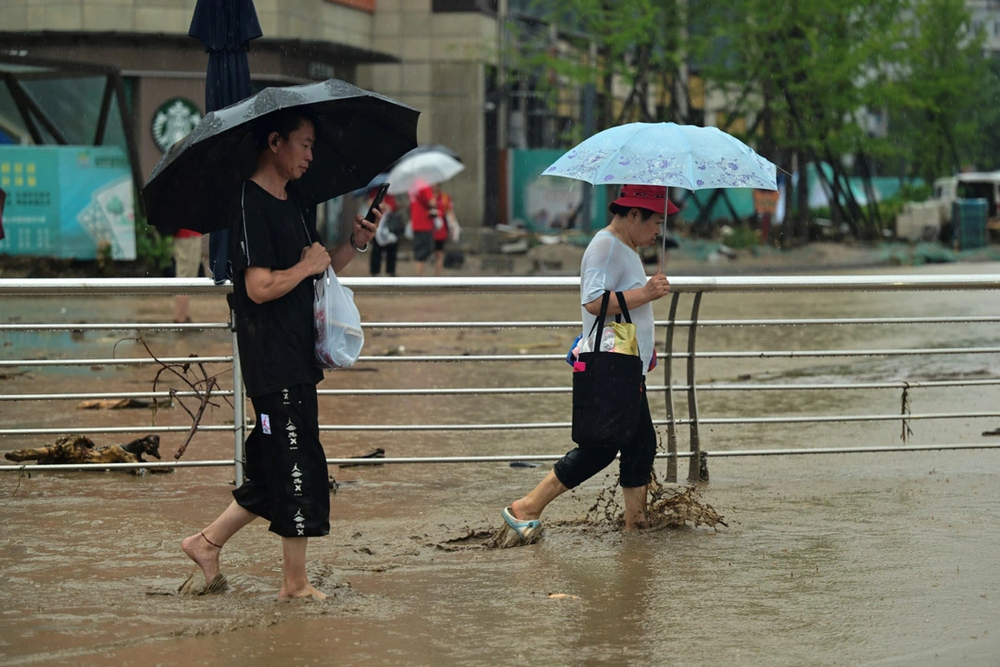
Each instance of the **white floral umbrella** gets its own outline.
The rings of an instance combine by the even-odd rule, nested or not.
[[[663,123],[632,123],[606,129],[585,140],[548,167],[542,174],[572,178],[595,184],[622,184],[655,185],[693,190],[734,187],[777,190],[776,166],[736,138],[716,128]],[[664,233],[661,257],[661,271],[666,241]]]
[[[541,174],[573,178],[595,184],[624,184],[657,185],[694,190],[731,187],[777,190],[775,165],[759,155],[738,139],[716,128],[662,123],[633,123],[610,128],[593,135],[566,153]]]

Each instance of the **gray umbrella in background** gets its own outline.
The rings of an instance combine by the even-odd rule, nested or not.
[[[206,79],[206,113],[216,111],[237,103],[250,96],[252,92],[247,52],[250,40],[263,36],[252,0],[197,0],[188,36],[196,38],[203,44],[209,55]],[[214,281],[219,285],[231,278],[231,267],[229,261],[229,239],[228,230],[220,230],[211,233],[209,238],[210,266]]]

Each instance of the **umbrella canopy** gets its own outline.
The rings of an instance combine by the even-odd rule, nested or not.
[[[409,191],[419,184],[435,185],[448,180],[465,169],[464,163],[444,152],[429,151],[419,153],[398,162],[388,173],[389,189],[389,194],[401,194]]]
[[[425,144],[416,147],[404,155],[391,165],[384,171],[374,177],[365,188],[361,188],[353,193],[358,196],[366,193],[373,188],[376,188],[389,180],[389,171],[398,164],[416,155],[424,153],[442,153],[462,163],[461,157],[452,149],[442,144]]]
[[[665,123],[632,123],[607,129],[592,136],[569,151],[544,171],[541,175],[555,175],[583,180],[593,184],[634,184],[678,187],[693,190],[734,187],[777,190],[775,165],[753,151],[749,146],[717,128]]]
[[[341,80],[331,79],[323,82],[280,88],[267,88],[246,100],[206,115],[190,134],[170,148],[153,170],[142,191],[149,223],[167,235],[182,227],[203,233],[227,228],[240,184],[255,170],[259,150],[254,135],[258,123],[267,115],[282,109],[302,109],[317,120],[317,139],[313,149],[314,159],[308,171],[293,186],[299,199],[307,205],[324,201],[364,186],[391,162],[415,147],[418,111],[384,96],[358,88]]]
[[[462,159],[459,154],[449,147],[443,144],[423,144],[413,149],[399,159],[397,163],[404,161],[411,157],[424,153],[442,153],[462,163]]]

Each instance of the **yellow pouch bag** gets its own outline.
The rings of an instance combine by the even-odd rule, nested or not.
[[[613,329],[614,333],[614,345],[612,351],[618,353],[639,356],[636,337],[636,328],[633,323],[615,322],[606,326],[606,329]]]
[[[580,351],[585,352],[597,351],[602,352],[613,352],[638,356],[638,350],[635,325],[628,322],[613,322],[605,325],[602,331],[600,343],[595,350],[593,335],[582,345]]]

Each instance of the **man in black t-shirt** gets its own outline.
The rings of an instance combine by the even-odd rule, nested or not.
[[[377,228],[380,212],[372,224],[357,215],[350,241],[328,251],[320,242],[312,217],[306,215],[288,185],[306,172],[312,159],[316,125],[303,113],[287,110],[265,117],[258,133],[260,151],[255,172],[242,186],[238,213],[230,229],[235,321],[243,380],[257,416],[254,429],[245,443],[247,480],[233,492],[234,500],[207,528],[182,540],[183,551],[202,568],[208,592],[226,588],[220,569],[220,550],[230,537],[259,516],[270,521],[270,530],[283,538],[283,581],[278,600],[306,597],[325,598],[325,594],[313,587],[306,576],[305,561],[307,538],[329,534],[329,483],[325,453],[320,442],[316,385],[324,376],[314,360],[313,277],[332,266],[339,273],[358,251],[365,251]]]

